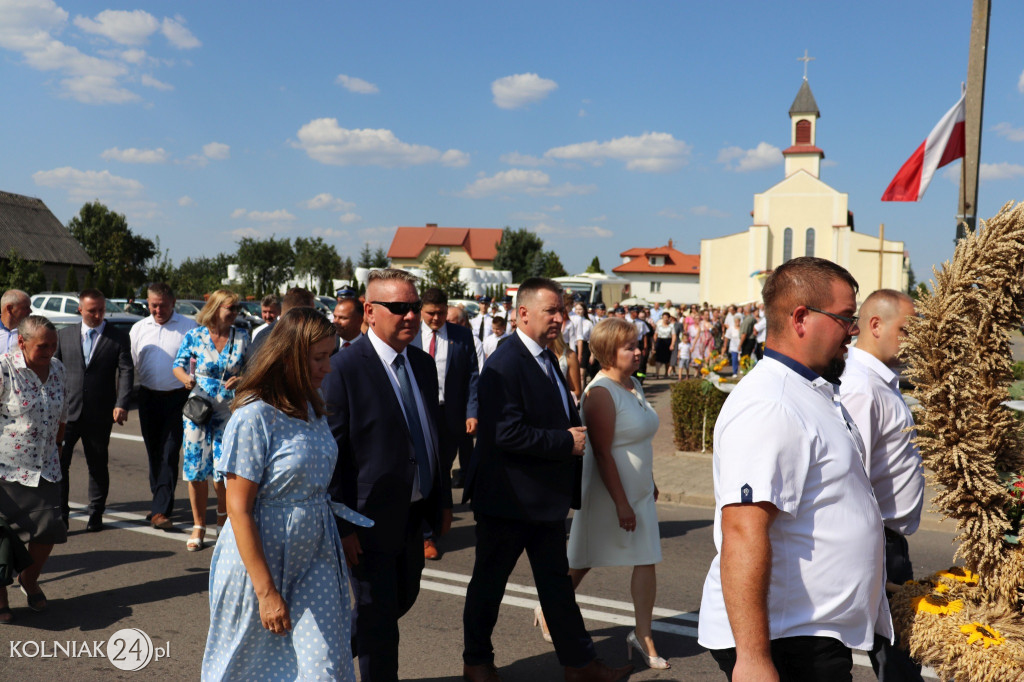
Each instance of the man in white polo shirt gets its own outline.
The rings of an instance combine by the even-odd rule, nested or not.
[[[886,576],[889,583],[901,584],[913,578],[906,537],[918,530],[923,506],[925,483],[921,456],[913,441],[913,433],[905,430],[914,425],[913,417],[900,392],[898,371],[900,344],[905,335],[907,320],[915,315],[914,301],[906,294],[895,290],[883,289],[872,293],[861,306],[857,346],[850,349],[840,391],[843,403],[857,424],[865,444],[865,464],[884,523]],[[892,646],[887,638],[876,635],[875,645],[870,652],[873,667],[879,680],[886,682],[921,681],[920,668],[903,649]]]
[[[738,385],[722,408],[714,433],[715,539],[717,551],[705,581],[700,612],[698,642],[710,650],[722,670],[733,680],[840,681],[852,679],[852,648],[871,649],[875,632],[891,638],[892,626],[885,597],[882,522],[862,461],[864,444],[854,423],[839,401],[838,386],[846,346],[857,331],[855,279],[843,268],[825,259],[805,257],[791,260],[775,269],[763,288],[768,324],[765,357]]]

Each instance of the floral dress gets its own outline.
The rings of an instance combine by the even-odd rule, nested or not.
[[[233,327],[229,338],[220,352],[216,350],[208,328],[203,325],[192,329],[185,335],[173,365],[193,374],[197,383],[195,392],[211,400],[214,410],[209,422],[199,426],[183,415],[184,432],[183,445],[184,455],[183,478],[188,481],[204,481],[213,476],[218,482],[223,476],[215,470],[215,463],[220,459],[225,425],[230,415],[229,406],[234,397],[234,391],[225,388],[224,384],[228,379],[241,373],[243,362],[250,340],[246,334]]]

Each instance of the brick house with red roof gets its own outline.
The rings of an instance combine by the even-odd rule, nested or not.
[[[614,273],[630,281],[632,295],[653,302],[671,301],[676,304],[685,303],[699,303],[700,256],[685,254],[674,248],[671,238],[666,246],[647,248],[643,247],[628,249],[620,254],[624,263],[612,269]]]
[[[499,228],[470,228],[440,227],[434,223],[429,223],[422,227],[398,227],[388,252],[392,267],[403,269],[423,267],[423,262],[433,253],[439,251],[460,268],[476,268],[484,270],[493,270],[493,263],[503,231]]]

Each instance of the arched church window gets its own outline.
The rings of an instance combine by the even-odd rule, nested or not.
[[[807,229],[805,235],[805,256],[812,257],[814,256],[815,246],[815,229],[812,227]]]
[[[792,253],[793,231],[790,227],[784,229],[783,238],[783,251],[782,262],[784,263],[791,259],[792,259]]]
[[[795,144],[811,144],[811,121],[804,119],[806,120],[801,120],[796,123],[796,129]]]

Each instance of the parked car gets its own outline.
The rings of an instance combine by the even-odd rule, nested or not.
[[[108,300],[121,308],[123,312],[139,315],[144,317],[149,315],[149,311],[145,301],[133,300],[130,302],[124,298],[114,298]]]
[[[462,306],[465,310],[469,319],[476,317],[480,312],[481,305],[475,301],[467,299],[450,299],[448,302],[449,307]]]
[[[194,320],[205,305],[207,301],[192,299],[177,299],[175,305],[175,312]],[[236,318],[234,326],[241,328],[250,334],[255,327],[263,323],[260,317],[257,322],[252,319],[243,305]]]
[[[66,292],[42,292],[30,298],[31,313],[47,317],[57,325],[59,319],[68,324],[76,323],[82,320],[78,312],[79,304],[78,293]],[[107,298],[105,318],[107,322],[126,331],[143,316],[125,313],[122,308],[111,300]]]

